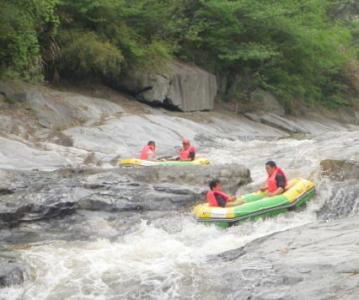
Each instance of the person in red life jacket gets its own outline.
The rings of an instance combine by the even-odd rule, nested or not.
[[[214,179],[209,182],[210,191],[208,191],[207,196],[207,200],[209,204],[209,206],[214,207],[227,207],[232,206],[233,202],[236,200],[236,196],[230,196],[223,192],[222,190],[221,183],[219,179]]]
[[[156,159],[156,155],[155,150],[156,150],[156,146],[154,141],[149,141],[146,146],[145,145],[141,151],[140,156],[141,161],[142,160],[154,160]]]
[[[191,161],[195,159],[196,151],[196,150],[191,144],[189,140],[189,139],[184,138],[182,143],[183,147],[177,160],[187,161]]]
[[[269,161],[265,164],[265,168],[267,172],[268,176],[266,184],[266,186],[261,188],[261,191],[266,191],[267,195],[270,197],[282,194],[285,190],[288,182],[287,178],[283,170],[277,166],[275,162],[273,161]]]

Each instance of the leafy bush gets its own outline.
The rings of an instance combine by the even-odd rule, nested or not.
[[[102,39],[92,32],[72,31],[61,33],[60,46],[61,49],[57,64],[60,70],[74,78],[81,79],[92,77],[102,78],[102,77],[119,75],[121,70],[121,63],[123,62],[124,58],[120,50],[109,42]]]
[[[1,1],[0,20],[0,71],[3,76],[6,75],[10,77],[20,76],[28,79],[32,75],[41,73],[40,52],[40,48],[38,43],[34,20],[29,14],[16,6],[17,5]]]

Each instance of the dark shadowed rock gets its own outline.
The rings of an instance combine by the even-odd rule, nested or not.
[[[214,103],[214,99],[217,93],[217,85],[215,76],[196,66],[187,64],[180,62],[175,62],[170,64],[168,68],[159,73],[150,73],[135,71],[127,75],[125,79],[121,80],[120,84],[128,90],[135,94],[137,98],[150,103],[160,103],[165,105],[174,107],[182,111],[189,111],[212,110]]]

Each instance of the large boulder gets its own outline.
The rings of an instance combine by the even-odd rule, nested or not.
[[[158,73],[134,71],[127,75],[125,79],[121,80],[120,85],[134,94],[141,100],[155,104],[161,104],[176,108],[182,111],[194,111],[213,110],[214,100],[217,93],[217,85],[215,75],[209,73],[199,67],[176,61],[172,63],[164,70]]]

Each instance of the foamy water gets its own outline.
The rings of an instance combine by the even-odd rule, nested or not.
[[[325,136],[299,140],[285,139],[274,141],[240,141],[218,140],[222,148],[210,148],[204,152],[211,160],[223,163],[241,163],[250,168],[253,182],[249,187],[244,187],[241,191],[251,190],[265,180],[264,162],[270,159],[277,161],[287,172],[290,177],[308,177],[317,183],[318,196],[303,210],[256,222],[250,222],[224,230],[196,223],[190,214],[173,216],[149,223],[144,221],[135,226],[134,230],[124,236],[120,235],[115,239],[99,239],[95,241],[48,241],[44,243],[28,245],[23,249],[18,250],[27,271],[24,286],[1,289],[0,299],[177,299],[206,297],[198,285],[203,272],[207,272],[208,257],[245,245],[254,239],[317,221],[316,212],[327,199],[331,192],[327,180],[322,180],[319,168],[320,160],[330,158],[359,160],[359,151],[358,132],[345,132],[341,133],[329,133]],[[116,231],[112,224],[107,224],[102,230]]]

